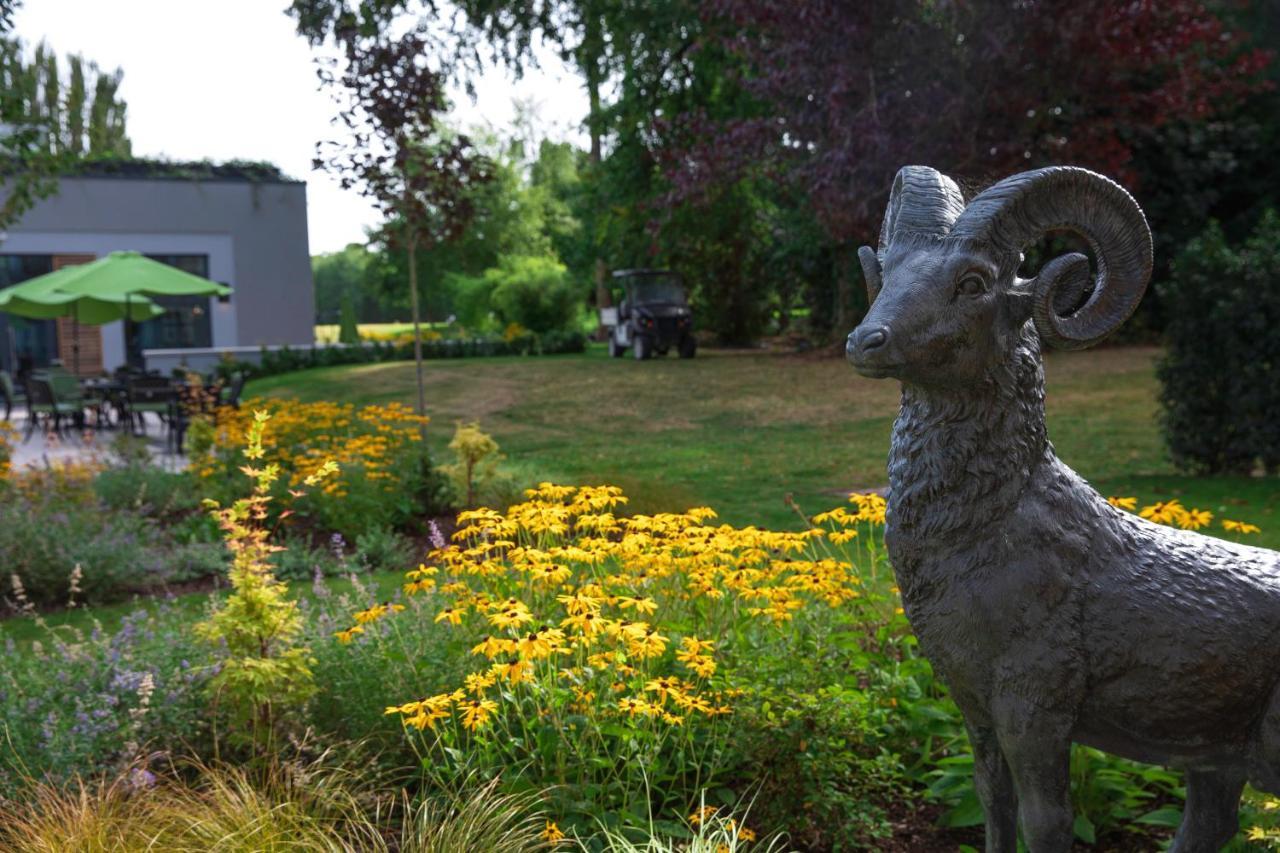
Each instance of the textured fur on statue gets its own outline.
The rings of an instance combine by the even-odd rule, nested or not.
[[[889,458],[890,486],[885,539],[908,617],[922,645],[964,714],[975,756],[975,784],[986,813],[986,850],[1014,853],[1019,824],[1031,853],[1067,852],[1073,841],[1068,754],[1073,741],[1186,771],[1187,808],[1172,848],[1179,853],[1219,850],[1236,833],[1238,801],[1245,782],[1280,795],[1280,554],[1157,525],[1114,508],[1057,457],[1046,436],[1041,344],[1078,349],[1096,343],[1124,322],[1140,301],[1151,272],[1152,239],[1143,213],[1125,190],[1101,175],[1062,166],[1013,175],[966,202],[953,181],[929,167],[902,168],[895,181],[878,248],[859,250],[873,305],[847,342],[848,357],[862,375],[900,379],[904,391]],[[1092,275],[1087,257],[1073,253],[1050,260],[1032,281],[1017,277],[1023,249],[1057,228],[1075,231],[1092,247],[1098,272]]]

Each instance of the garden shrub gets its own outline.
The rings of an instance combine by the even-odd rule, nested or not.
[[[39,607],[64,606],[72,599],[71,578],[74,572],[79,578],[76,599],[81,604],[105,603],[139,591],[203,576],[218,570],[223,563],[221,545],[193,540],[180,543],[154,519],[129,509],[114,509],[100,502],[94,488],[102,473],[96,465],[55,465],[12,474],[0,507],[0,559],[6,587],[18,577],[30,602]]]
[[[890,705],[886,695],[838,683],[804,691],[777,691],[766,685],[752,691],[749,700],[740,701],[735,746],[742,752],[740,788],[750,791],[753,780],[757,786],[752,813],[759,825],[786,832],[791,842],[809,850],[864,850],[891,833],[884,805],[910,796],[901,760],[885,748],[883,733]]]
[[[171,520],[196,513],[201,506],[196,483],[190,473],[169,471],[149,462],[141,462],[106,468],[96,475],[92,484],[94,492],[103,505],[110,510],[131,511],[150,517]]]
[[[87,633],[68,628],[48,629],[46,638],[20,653],[11,639],[7,642],[0,674],[0,800],[34,780],[47,780],[59,784],[100,773],[116,774],[154,752],[185,752],[206,749],[209,732],[204,686],[210,674],[211,650],[192,635],[188,614],[165,603],[150,611],[141,609],[125,617],[115,632],[107,633],[97,626]]]
[[[464,423],[459,421],[448,447],[455,455],[455,463],[441,466],[441,471],[449,477],[457,495],[461,497],[465,508],[475,507],[478,492],[487,491],[498,477],[497,466],[504,458],[499,451],[499,446],[493,438],[481,430],[478,422]]]
[[[1164,433],[1172,457],[1178,465],[1198,472],[1251,474],[1257,468],[1280,474],[1280,383],[1274,378],[1280,362],[1280,336],[1274,332],[1280,321],[1280,214],[1272,210],[1263,215],[1252,235],[1240,245],[1231,246],[1219,225],[1212,222],[1201,236],[1190,242],[1174,261],[1170,278],[1158,288],[1168,315],[1166,355],[1159,366]]]
[[[359,345],[296,348],[284,347],[277,350],[263,350],[258,364],[227,359],[217,365],[216,372],[227,382],[238,372],[256,378],[320,367],[414,360],[411,336],[408,342],[366,342]],[[460,337],[446,338],[431,330],[424,331],[423,358],[430,360],[448,358],[581,353],[586,350],[586,335],[570,323],[539,334],[530,333],[510,340],[499,337]]]
[[[265,461],[264,436],[270,415],[259,410],[248,430],[243,454],[249,463],[241,470],[253,483],[251,494],[222,506],[210,500],[211,513],[216,517],[233,560],[230,571],[231,595],[194,629],[198,636],[221,648],[220,667],[209,683],[210,695],[231,719],[233,739],[252,746],[260,756],[276,748],[277,740],[289,712],[294,711],[313,694],[310,653],[306,646],[297,643],[303,624],[296,602],[288,598],[285,585],[274,577],[268,557],[276,547],[268,542],[272,530],[266,523],[272,488],[282,472],[278,464]],[[298,487],[315,488],[337,472],[333,460],[326,460],[296,483]],[[296,498],[304,495],[295,489],[290,491]]]
[[[383,527],[375,527],[357,535],[352,555],[353,560],[358,568],[363,571],[401,571],[413,561],[415,554],[414,543],[392,529]]]
[[[484,272],[484,279],[491,288],[490,299],[495,313],[503,324],[516,323],[536,334],[571,329],[577,320],[581,299],[578,290],[573,284],[564,265],[552,258],[539,256],[507,256],[500,259],[499,266]]]
[[[308,710],[308,723],[330,740],[361,742],[372,762],[401,775],[415,772],[420,762],[398,719],[385,713],[387,706],[422,689],[445,691],[465,676],[469,662],[464,651],[454,646],[449,626],[434,622],[431,598],[393,596],[388,603],[406,606],[409,619],[376,621],[365,625],[365,630],[344,643],[334,634],[345,626],[352,612],[369,610],[388,600],[371,585],[352,575],[349,590],[335,593],[323,582],[316,583],[313,596],[303,601],[306,618],[304,641],[311,649],[314,660],[312,667],[316,695]]]

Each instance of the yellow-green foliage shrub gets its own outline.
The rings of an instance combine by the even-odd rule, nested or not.
[[[299,707],[313,692],[310,651],[296,642],[303,626],[296,602],[288,598],[286,587],[274,577],[268,556],[277,548],[268,542],[271,531],[267,524],[272,487],[282,474],[277,463],[265,463],[264,434],[270,415],[257,411],[246,438],[244,474],[254,483],[251,494],[223,508],[212,500],[209,505],[221,528],[233,561],[229,576],[233,592],[209,618],[195,627],[198,635],[224,649],[219,670],[208,685],[216,706],[226,710],[233,725],[232,736],[261,749],[271,749],[283,712]],[[305,488],[316,487],[338,472],[336,463],[329,459],[298,483]]]

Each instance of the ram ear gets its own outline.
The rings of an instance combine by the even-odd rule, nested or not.
[[[874,303],[882,287],[882,275],[881,266],[875,250],[868,246],[863,246],[857,251],[866,282],[869,304]]]
[[[1032,280],[1015,279],[1014,283],[1006,292],[1005,297],[1008,313],[1012,320],[1012,325],[1017,328],[1021,328],[1033,315],[1035,299]]]

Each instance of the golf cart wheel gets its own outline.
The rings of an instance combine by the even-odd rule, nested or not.
[[[608,353],[611,358],[620,358],[624,354],[625,348],[618,343],[615,337],[611,332],[608,343]]]
[[[632,348],[635,360],[647,360],[652,356],[653,348],[652,342],[647,336],[641,335],[637,335],[633,340]]]
[[[697,347],[696,339],[691,336],[686,336],[680,340],[678,350],[680,358],[692,358],[695,356]]]

